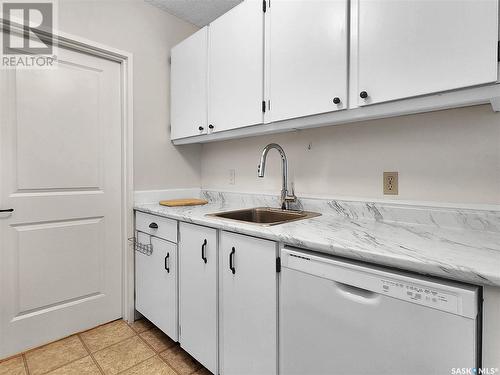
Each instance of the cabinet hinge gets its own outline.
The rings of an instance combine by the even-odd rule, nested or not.
[[[263,0],[263,11],[265,14],[267,7],[266,0]]]
[[[266,101],[262,101],[262,112],[265,113],[266,111]]]
[[[281,259],[282,258],[278,257],[276,259],[276,271],[277,273],[281,272]]]

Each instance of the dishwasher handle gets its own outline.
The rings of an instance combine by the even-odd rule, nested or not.
[[[354,286],[340,282],[334,281],[333,283],[341,295],[352,300],[356,302],[368,304],[374,304],[378,303],[379,298],[380,294],[372,291]]]

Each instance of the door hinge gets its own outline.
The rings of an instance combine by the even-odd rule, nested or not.
[[[266,111],[266,101],[263,100],[262,103],[262,112],[265,113]]]
[[[265,14],[267,7],[266,0],[263,0],[263,11]]]
[[[497,53],[498,57],[497,55],[497,59],[500,63],[500,41],[498,41]]]
[[[276,271],[277,273],[281,272],[281,259],[282,258],[278,257],[276,259]]]

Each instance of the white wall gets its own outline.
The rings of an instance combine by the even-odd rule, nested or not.
[[[169,72],[168,57],[170,48],[197,30],[196,27],[140,0],[59,0],[59,30],[133,53],[134,59],[134,179],[136,190],[142,190],[184,187],[200,187],[200,146],[175,147],[170,143],[169,126],[170,111],[169,106]]]
[[[400,171],[400,195],[396,197],[385,196],[390,199],[467,203],[500,203],[500,114],[494,114],[488,105],[322,128],[318,129],[192,146],[173,147],[169,139],[169,77],[168,54],[171,47],[195,31],[195,27],[140,0],[59,0],[59,28],[63,31],[134,53],[134,146],[135,190],[197,187],[241,191],[278,192],[280,185],[279,160],[272,151],[265,179],[257,179],[256,171],[262,147],[272,141],[280,143],[287,152],[297,193],[373,199],[382,199],[382,171]],[[236,185],[229,185],[229,172],[231,168],[236,170]],[[308,143],[312,141],[312,149],[308,150]]]
[[[276,142],[283,146],[288,156],[297,194],[306,194],[375,199],[383,199],[382,186],[382,171],[399,171],[399,196],[384,196],[388,199],[465,203],[500,203],[500,114],[492,112],[491,107],[486,105],[473,107],[370,121],[288,133],[207,144],[202,147],[202,188],[213,189],[265,192],[278,192],[281,186],[280,161],[275,151],[270,151],[268,168],[264,179],[257,178],[257,167],[262,149],[267,143]],[[231,168],[236,170],[236,185],[229,185],[229,172]],[[313,149],[308,150],[309,141]]]

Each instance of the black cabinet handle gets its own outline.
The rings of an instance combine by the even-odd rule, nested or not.
[[[340,104],[341,101],[339,97],[335,97],[333,100],[333,103],[336,104]]]
[[[204,129],[204,127],[202,126],[200,126],[198,127],[199,131],[203,131]]]
[[[10,209],[0,209],[0,212],[12,212],[15,210],[12,208],[8,208]]]
[[[205,252],[206,250],[207,240],[205,239],[202,245],[201,250],[201,257],[205,264],[207,263],[207,260]]]
[[[214,129],[214,125],[213,124],[209,124],[208,128],[209,126],[209,129],[213,130]]]
[[[170,272],[169,261],[169,252],[168,252],[164,259],[164,265],[165,269],[167,272],[168,273]]]
[[[154,229],[158,229],[158,224],[154,222],[153,222],[149,224],[149,228]]]
[[[235,274],[234,260],[235,248],[236,247],[232,247],[232,249],[230,253],[229,260],[229,267],[233,274]]]
[[[363,100],[364,99],[368,98],[368,93],[366,91],[362,91],[360,92],[360,96]]]

